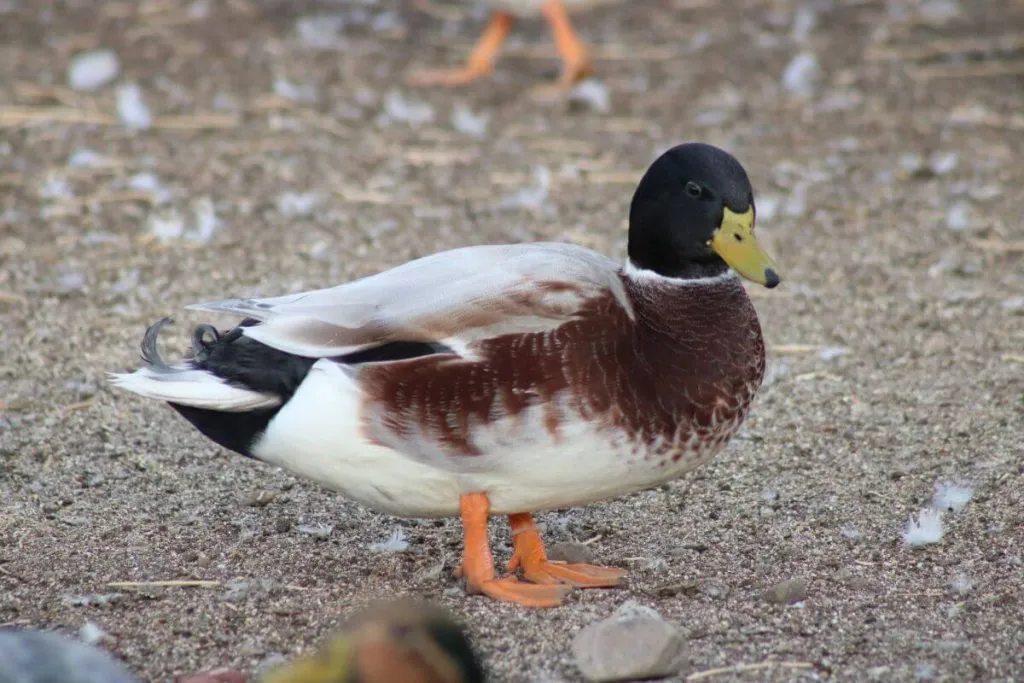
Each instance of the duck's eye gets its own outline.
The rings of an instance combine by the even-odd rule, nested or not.
[[[688,181],[685,186],[685,190],[688,195],[695,198],[699,198],[701,196],[703,191],[700,185],[692,181]]]

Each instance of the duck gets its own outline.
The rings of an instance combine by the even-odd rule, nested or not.
[[[550,27],[562,65],[561,73],[554,82],[535,89],[535,95],[547,97],[567,91],[594,72],[590,51],[575,31],[570,17],[571,13],[623,0],[485,0],[484,4],[491,8],[489,22],[463,65],[452,69],[414,69],[406,77],[406,84],[415,87],[442,86],[447,87],[464,86],[487,76],[492,72],[502,46],[517,18],[542,16]]]
[[[561,605],[573,588],[617,587],[626,573],[620,568],[548,560],[534,513],[603,501],[662,484],[708,462],[727,444],[747,415],[765,372],[765,348],[758,317],[741,279],[774,289],[781,281],[780,270],[756,239],[754,193],[744,166],[725,149],[693,141],[672,147],[655,159],[638,182],[629,207],[626,257],[623,263],[573,243],[478,244],[435,253],[339,286],[267,298],[235,298],[196,304],[189,308],[241,320],[225,331],[205,322],[192,330],[190,355],[171,365],[158,354],[157,337],[170,319],[157,320],[142,336],[142,368],[111,375],[114,386],[168,404],[209,439],[230,450],[305,477],[377,511],[406,518],[460,517],[464,542],[458,574],[470,592],[536,609]],[[506,515],[513,535],[508,574],[498,575],[487,539],[490,516]]]
[[[310,654],[272,669],[259,676],[259,683],[465,683],[484,683],[484,669],[463,627],[444,609],[432,603],[408,598],[372,604]],[[184,678],[179,683],[243,683],[246,679],[239,671],[219,670]]]

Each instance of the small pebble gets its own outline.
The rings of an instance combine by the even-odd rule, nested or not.
[[[971,204],[965,200],[959,200],[952,205],[949,209],[946,216],[946,227],[951,230],[959,232],[968,230],[973,226]]]
[[[839,358],[849,353],[850,349],[846,347],[828,347],[819,350],[817,355],[822,361],[830,362]]]
[[[665,677],[679,673],[688,662],[688,647],[678,628],[667,622],[654,610],[630,601],[621,606],[610,618],[588,625],[576,635],[571,646],[574,658],[585,679],[589,681],[618,681]]]
[[[955,576],[951,583],[951,589],[954,594],[961,595],[968,593],[973,588],[973,582],[967,575],[961,572]]]
[[[560,542],[553,545],[548,548],[548,559],[554,561],[560,561],[570,563],[594,564],[594,556],[590,547],[582,543],[570,542]]]
[[[295,27],[299,40],[304,47],[317,50],[334,50],[343,49],[344,41],[341,35],[345,23],[344,16],[340,14],[323,14],[301,17],[295,21]]]
[[[318,524],[316,525],[299,525],[297,529],[301,534],[312,536],[314,538],[322,540],[328,538],[333,530],[333,525],[325,524]]]
[[[570,104],[579,103],[591,110],[600,113],[608,113],[611,109],[610,95],[607,86],[595,79],[591,78],[585,80],[576,86],[569,94]]]
[[[268,491],[259,491],[245,500],[245,505],[251,507],[264,507],[271,503],[275,498],[275,493]]]
[[[1003,310],[1012,314],[1019,314],[1024,313],[1024,296],[1018,295],[1003,300],[1000,305]]]
[[[773,604],[793,604],[805,600],[808,594],[806,581],[800,578],[783,581],[775,585],[764,591],[763,595],[764,599]]]
[[[729,593],[729,586],[721,580],[711,578],[703,580],[699,582],[699,593],[713,599],[721,599],[727,597]]]
[[[298,193],[296,192],[284,192],[278,198],[276,204],[277,211],[283,216],[289,217],[306,216],[310,215],[322,204],[322,198],[319,193],[313,192]]]
[[[67,75],[68,84],[72,89],[80,91],[88,91],[95,90],[113,81],[119,74],[120,66],[117,54],[110,50],[96,50],[76,55],[71,61]]]
[[[407,123],[413,126],[417,126],[434,121],[434,109],[425,102],[411,99],[406,97],[396,90],[391,90],[385,96],[383,101],[384,113],[389,120]]]

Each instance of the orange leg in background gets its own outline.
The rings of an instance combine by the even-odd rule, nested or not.
[[[509,571],[521,568],[525,579],[534,583],[544,585],[562,584],[578,587],[616,587],[626,574],[625,570],[610,567],[549,561],[532,516],[528,512],[509,515],[513,540],[514,552],[508,566]]]
[[[488,542],[488,522],[490,503],[485,493],[473,493],[460,496],[460,509],[465,541],[463,562],[461,572],[471,590],[482,593],[496,600],[515,603],[528,607],[542,608],[558,606],[572,589],[567,585],[532,585],[511,577],[497,578]]]
[[[425,70],[415,71],[406,78],[407,85],[415,86],[458,86],[467,84],[491,73],[498,54],[510,30],[513,20],[512,15],[506,12],[495,11],[490,22],[472,51],[465,65],[459,68],[450,70]]]
[[[539,88],[538,93],[567,90],[591,74],[592,68],[588,50],[576,34],[562,0],[549,0],[543,7],[542,12],[553,33],[557,49],[563,63],[563,68],[560,76],[555,83]]]

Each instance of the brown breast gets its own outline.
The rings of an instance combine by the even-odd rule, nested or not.
[[[530,406],[542,406],[544,428],[556,436],[564,419],[577,416],[629,437],[637,443],[658,445],[652,452],[674,453],[685,443],[728,440],[745,415],[764,373],[764,346],[756,314],[738,278],[707,286],[676,286],[626,280],[625,285],[634,305],[635,321],[610,296],[593,300],[583,315],[549,332],[504,335],[481,342],[475,349],[481,360],[471,362],[436,356],[366,367],[360,377],[367,391],[372,414],[378,416],[367,427],[370,439],[414,454],[429,440],[428,451],[440,450],[451,456],[480,454],[473,437],[474,431],[508,415],[517,415]]]

